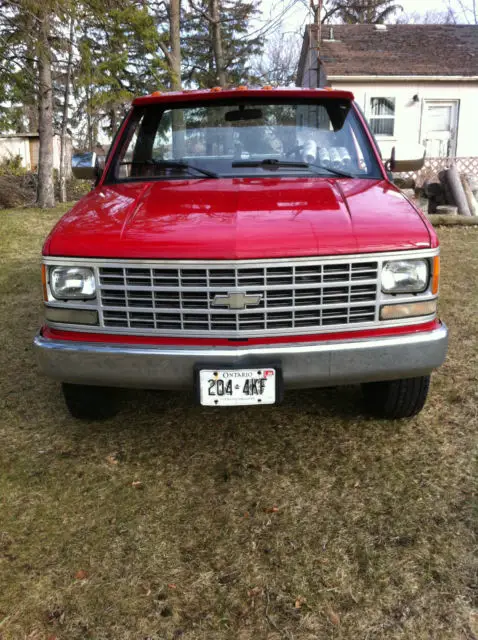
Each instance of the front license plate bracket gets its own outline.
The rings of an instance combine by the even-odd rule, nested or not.
[[[257,363],[246,362],[239,365],[226,363],[199,363],[194,366],[194,387],[196,400],[200,404],[208,406],[238,406],[245,405],[250,406],[266,404],[277,404],[283,400],[283,381],[281,365],[277,362]],[[275,382],[272,395],[271,388],[272,378]],[[229,375],[224,378],[223,373],[237,374],[237,376]],[[248,375],[238,375],[246,372]]]

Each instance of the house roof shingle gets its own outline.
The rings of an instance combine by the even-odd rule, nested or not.
[[[323,25],[322,30],[322,44],[320,50],[320,58],[328,77],[340,76],[478,76],[478,25],[387,25],[386,30],[377,30],[374,25],[365,25]],[[311,43],[316,43],[316,27],[311,25],[305,39]]]

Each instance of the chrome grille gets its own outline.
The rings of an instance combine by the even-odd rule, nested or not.
[[[101,324],[106,328],[121,330],[131,329],[141,333],[168,335],[182,334],[233,337],[261,334],[304,333],[322,329],[371,323],[377,320],[378,261],[357,258],[352,261],[319,261],[305,260],[262,264],[252,261],[250,266],[242,262],[238,265],[216,266],[212,263],[190,266],[161,264],[160,266],[130,265],[98,266]],[[261,303],[238,311],[223,305],[212,304],[216,296],[236,292],[261,295]]]

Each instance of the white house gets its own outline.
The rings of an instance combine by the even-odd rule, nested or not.
[[[39,148],[39,133],[17,133],[15,134],[0,134],[0,161],[20,156],[22,162],[22,166],[29,171],[37,171],[38,166]],[[59,171],[60,163],[60,136],[56,133],[53,138],[53,168]],[[67,176],[71,175],[71,159],[72,149],[71,138],[67,135],[66,144],[66,159],[65,163]]]
[[[425,145],[428,157],[478,157],[478,26],[464,25],[322,25],[319,45],[317,26],[310,25],[306,28],[298,70],[297,86],[326,86],[351,90],[367,118],[379,144],[384,158],[388,158],[396,140],[419,142]]]

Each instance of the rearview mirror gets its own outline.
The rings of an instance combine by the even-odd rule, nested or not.
[[[87,152],[80,154],[75,154],[72,158],[72,170],[73,174],[77,179],[96,180],[101,174],[104,167],[104,160],[103,156],[99,156],[94,152]]]
[[[409,144],[399,143],[392,148],[391,158],[388,163],[391,172],[397,172],[418,171],[423,167],[425,158],[425,148],[421,144],[413,143]]]
[[[263,114],[261,109],[247,109],[241,108],[238,110],[226,112],[225,117],[226,122],[233,122],[251,120],[257,120],[261,119]]]

